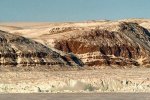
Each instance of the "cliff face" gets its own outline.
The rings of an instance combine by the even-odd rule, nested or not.
[[[25,28],[17,26],[19,28],[11,30],[12,29],[6,30],[11,33],[18,34],[31,39],[25,38],[17,36],[9,38],[5,36],[2,40],[4,39],[8,39],[7,42],[4,42],[6,47],[11,47],[13,54],[17,54],[17,57],[13,59],[11,62],[23,64],[31,63],[36,64],[36,63],[49,65],[50,62],[53,62],[62,63],[71,66],[95,66],[104,67],[105,65],[115,67],[113,66],[129,67],[133,65],[136,66],[144,66],[148,67],[150,63],[150,35],[149,31],[150,27],[150,21],[136,20],[121,20],[116,22],[108,21],[101,21],[77,23],[68,23],[46,24],[42,25],[44,26],[39,25]],[[38,42],[31,41],[32,38],[34,40]],[[36,42],[42,43],[42,45]],[[41,59],[46,58],[43,60]],[[57,63],[50,63],[55,64]],[[3,28],[4,30],[4,25]],[[5,61],[0,61],[3,62]]]
[[[43,45],[30,39],[25,38],[20,36],[14,35],[11,34],[3,31],[0,31],[0,65],[23,65],[27,66],[34,65],[63,65],[64,63],[60,55],[59,54],[55,52]]]
[[[66,39],[60,39],[59,41],[55,40],[55,45],[54,47],[59,50],[66,52],[72,52],[78,56],[84,63],[85,65],[92,66],[99,65],[97,66],[106,65],[120,65],[122,66],[133,65],[137,66],[142,65],[149,64],[150,45],[149,36],[150,33],[147,30],[135,23],[128,23],[122,22],[117,25],[117,30],[104,29],[100,28],[90,29],[92,30],[77,33],[75,37],[70,36],[70,38]]]

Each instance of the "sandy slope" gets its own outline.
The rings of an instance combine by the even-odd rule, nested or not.
[[[111,21],[106,20],[94,21],[76,22],[64,22],[60,23],[44,22],[24,22],[4,23],[0,23],[0,30],[7,31],[11,33],[12,33],[24,36],[24,37],[31,38],[35,40],[44,44],[46,44],[46,42],[53,41],[53,39],[58,38],[63,35],[67,37],[68,33],[69,32],[57,32],[57,34],[51,34],[50,31],[51,30],[55,28],[59,28],[72,27],[80,30],[84,30],[93,29],[97,27],[104,29],[106,28],[107,29],[112,30],[116,30],[116,26],[119,24],[117,23],[122,21],[129,22],[135,22],[144,27],[148,29],[150,29],[150,20],[148,19],[123,19],[125,20]],[[73,32],[69,31],[70,34],[74,34],[72,33],[77,32],[76,30],[72,30],[72,31]],[[62,34],[62,35],[58,35],[58,34]]]

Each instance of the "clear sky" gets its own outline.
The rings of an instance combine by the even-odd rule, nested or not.
[[[10,22],[23,21],[33,21],[31,22],[38,21],[38,22],[43,21],[55,22],[62,21],[78,21],[93,20],[97,20],[106,19],[113,20],[129,18],[150,18],[150,0],[0,0],[0,21],[7,22],[12,21]]]

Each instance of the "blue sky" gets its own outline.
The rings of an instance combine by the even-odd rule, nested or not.
[[[0,21],[3,22],[19,22],[23,21],[42,22],[47,21],[51,22],[76,21],[95,20],[99,20],[104,19],[113,20],[129,18],[150,18],[150,0],[0,0]]]

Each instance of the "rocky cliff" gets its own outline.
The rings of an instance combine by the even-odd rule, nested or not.
[[[65,64],[61,56],[57,53],[43,45],[30,39],[25,38],[20,36],[11,34],[3,31],[0,31],[0,65],[15,65],[13,66],[20,65],[28,66],[32,65],[36,66],[37,65],[63,65]]]
[[[19,41],[15,36],[14,40],[10,39],[10,41],[5,43],[13,49],[14,44],[16,49],[16,46],[22,54],[18,53],[15,49],[15,53],[17,52],[17,55],[22,55],[24,59],[28,58],[28,61],[21,60],[26,62],[26,63],[31,62],[32,55],[37,52],[43,52],[41,57],[40,55],[36,56],[37,54],[32,58],[37,57],[39,62],[43,62],[46,64],[46,62],[50,62],[51,58],[57,58],[58,63],[63,63],[70,66],[90,66],[95,67],[97,66],[101,68],[105,66],[114,67],[125,67],[140,66],[144,66],[149,67],[150,62],[149,57],[150,59],[150,35],[149,31],[150,27],[150,21],[148,20],[133,19],[133,20],[106,21],[96,21],[76,23],[59,23],[55,24],[53,23],[47,24],[43,24],[25,27],[23,26],[20,27],[16,25],[12,26],[18,28],[11,30],[12,29],[7,29],[8,32],[21,35],[31,39],[27,40],[25,39],[27,38],[19,37]],[[10,62],[20,63],[19,62],[18,58],[14,58],[16,59]],[[45,52],[48,53],[49,51],[51,56],[45,56]],[[43,61],[42,57],[49,57]],[[26,58],[26,52],[30,55]],[[29,43],[29,42],[33,40],[38,41]],[[40,46],[37,42],[44,44]],[[25,49],[19,49],[23,47]],[[5,24],[2,28],[4,29]],[[31,50],[33,54],[30,53]],[[56,56],[58,57],[53,57]]]
[[[149,37],[150,33],[144,28],[140,26],[136,23],[125,22],[121,22],[117,24],[116,29],[117,30],[108,29],[99,28],[91,29],[87,31],[82,31],[75,34],[77,35],[69,35],[71,36],[66,38],[68,39],[60,39],[55,41],[54,46],[57,49],[66,52],[71,52],[75,54],[83,61],[85,65],[92,66],[96,66],[109,65],[109,66],[113,65],[126,66],[130,65],[134,65],[136,66],[149,64],[150,48],[150,41]]]

